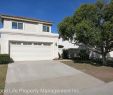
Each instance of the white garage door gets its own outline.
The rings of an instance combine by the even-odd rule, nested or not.
[[[11,42],[10,47],[10,56],[14,59],[12,60],[18,61],[33,60],[47,60],[52,59],[53,50],[52,47],[52,43],[38,42]]]

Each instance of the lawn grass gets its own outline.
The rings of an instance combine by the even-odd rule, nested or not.
[[[60,61],[63,63],[77,69],[81,71],[91,75],[105,82],[109,82],[113,81],[113,67],[101,66],[94,65],[85,63],[76,63],[73,61]]]
[[[3,90],[5,87],[5,83],[7,71],[8,65],[6,64],[2,64],[4,65],[0,65],[0,90]],[[0,93],[0,95],[3,95],[3,93]]]

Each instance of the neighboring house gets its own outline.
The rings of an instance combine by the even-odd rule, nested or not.
[[[102,55],[99,54],[92,51],[90,51],[89,58],[102,58]],[[107,54],[107,58],[113,58],[113,51],[112,51]]]
[[[68,58],[74,58],[78,56],[79,50],[83,49],[87,49],[85,45],[81,44],[82,45],[77,45],[72,42],[68,41],[69,40],[64,40],[61,38],[59,38],[58,45],[59,46],[58,51],[60,56],[62,56],[63,52],[63,50],[68,50],[66,52],[68,53],[66,53]],[[102,58],[102,56],[101,55],[94,52],[90,50],[89,53],[89,58]],[[113,51],[111,51],[111,52],[107,54],[107,58],[113,58]]]
[[[63,50],[68,50],[68,52],[67,57],[70,58],[78,56],[76,55],[76,51],[79,47],[79,46],[75,44],[70,41],[66,40],[64,40],[61,38],[60,37],[58,43],[59,49],[58,47],[59,52],[58,50],[60,56],[62,56],[63,52]]]
[[[63,38],[59,38],[58,43],[58,45],[63,45],[64,47],[62,48],[66,49],[75,48],[79,48],[79,46],[70,41],[66,40],[63,40]]]
[[[58,34],[55,34],[51,33],[51,29],[52,23],[47,21],[40,20],[28,18],[21,17],[15,16],[4,15],[0,15],[0,19],[3,25],[3,28],[0,29],[0,53],[3,54],[9,54],[11,58],[15,61],[35,60],[51,60],[57,58],[58,58],[58,48],[57,44],[58,40]]]

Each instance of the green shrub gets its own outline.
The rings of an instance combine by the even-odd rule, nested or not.
[[[13,61],[8,54],[0,54],[0,64],[7,64],[11,62],[13,62]]]
[[[89,54],[87,50],[86,49],[82,49],[78,52],[80,53],[78,54],[81,60],[85,60],[89,59]]]
[[[100,58],[92,58],[91,60],[90,58],[91,62],[95,63],[99,65],[102,65],[102,59]]]

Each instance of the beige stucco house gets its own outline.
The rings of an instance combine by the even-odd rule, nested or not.
[[[9,54],[11,56],[14,61],[18,61],[35,60],[51,60],[57,58],[58,58],[58,48],[57,44],[58,38],[58,34],[53,34],[51,31],[52,22],[51,22],[40,20],[28,18],[15,16],[4,15],[0,15],[0,21],[1,21],[3,26],[0,30],[0,53],[3,54]]]

